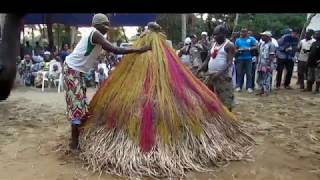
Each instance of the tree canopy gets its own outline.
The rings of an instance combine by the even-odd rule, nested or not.
[[[301,31],[306,20],[307,14],[305,13],[257,13],[255,14],[251,13],[247,13],[239,14],[238,25],[234,27],[236,15],[235,13],[231,14],[217,14],[199,14],[193,13],[195,14],[188,14],[187,23],[187,35],[194,34],[199,34],[203,31],[207,31],[209,35],[213,35],[212,34],[214,27],[220,24],[225,24],[230,31],[230,36],[232,30],[239,31],[241,27],[246,27],[251,31],[260,33],[266,30],[269,30],[273,32],[274,37],[278,38],[281,34],[282,30],[286,28],[297,28]],[[168,39],[172,40],[173,43],[176,44],[181,41],[182,26],[181,19],[181,14],[162,14],[158,16],[157,21],[162,27],[167,34]]]

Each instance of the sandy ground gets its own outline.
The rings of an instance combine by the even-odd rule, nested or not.
[[[259,97],[242,92],[236,94],[237,104],[235,111],[238,118],[246,124],[257,142],[254,153],[255,161],[251,162],[245,161],[232,162],[226,167],[216,169],[211,173],[189,173],[187,179],[208,179],[231,180],[320,180],[320,96],[309,93],[302,93],[297,90],[280,90],[267,97]],[[65,116],[65,110],[64,93],[57,94],[56,90],[51,90],[41,93],[39,89],[23,87],[18,87],[12,93],[8,100],[0,103],[0,180],[86,180],[109,179],[120,179],[104,174],[96,174],[82,167],[82,162],[75,157],[56,151],[58,145],[69,137],[69,126]],[[93,95],[95,90],[90,88],[89,96]]]

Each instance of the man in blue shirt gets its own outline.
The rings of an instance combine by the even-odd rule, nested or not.
[[[65,60],[65,59],[70,53],[71,52],[69,48],[69,46],[66,42],[63,46],[63,48],[60,53],[60,58],[62,62],[63,64]]]
[[[252,59],[251,50],[256,48],[257,42],[256,40],[251,37],[248,36],[248,32],[246,28],[242,28],[240,32],[240,38],[236,39],[235,45],[237,50],[237,54],[236,59],[237,63],[236,64],[237,84],[236,92],[237,91],[241,91],[244,81],[244,75],[246,75],[246,88],[250,94],[251,93],[253,92],[252,81]]]
[[[276,88],[279,89],[281,84],[283,70],[285,67],[287,71],[285,79],[284,86],[287,89],[292,89],[290,86],[294,65],[294,57],[297,50],[298,42],[299,44],[299,39],[297,36],[297,29],[293,30],[289,29],[289,33],[283,35],[278,41],[279,46],[277,52],[277,69],[276,84]]]

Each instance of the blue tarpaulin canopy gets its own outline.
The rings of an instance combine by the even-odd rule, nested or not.
[[[24,24],[46,24],[48,19],[47,20],[48,15],[51,15],[51,22],[73,26],[91,26],[92,16],[93,18],[94,13],[50,13],[52,14],[44,13],[32,13],[26,15],[23,20]],[[142,14],[126,13],[128,14],[122,13],[118,13],[120,14],[113,14],[109,16],[110,20],[112,26],[143,26],[147,25],[148,22],[155,21],[157,14]]]

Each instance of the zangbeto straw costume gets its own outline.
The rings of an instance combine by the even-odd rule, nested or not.
[[[120,176],[131,177],[149,176],[154,177],[181,177],[191,170],[203,172],[209,170],[209,165],[218,165],[229,160],[240,160],[249,156],[255,141],[241,129],[239,123],[232,114],[225,108],[216,95],[212,92],[185,67],[172,49],[167,46],[165,35],[159,32],[159,27],[151,23],[148,31],[135,42],[134,46],[139,47],[151,43],[152,51],[140,54],[130,54],[125,56],[109,78],[96,93],[91,102],[89,111],[92,116],[83,123],[80,141],[82,151],[80,155],[94,171],[102,171]]]

